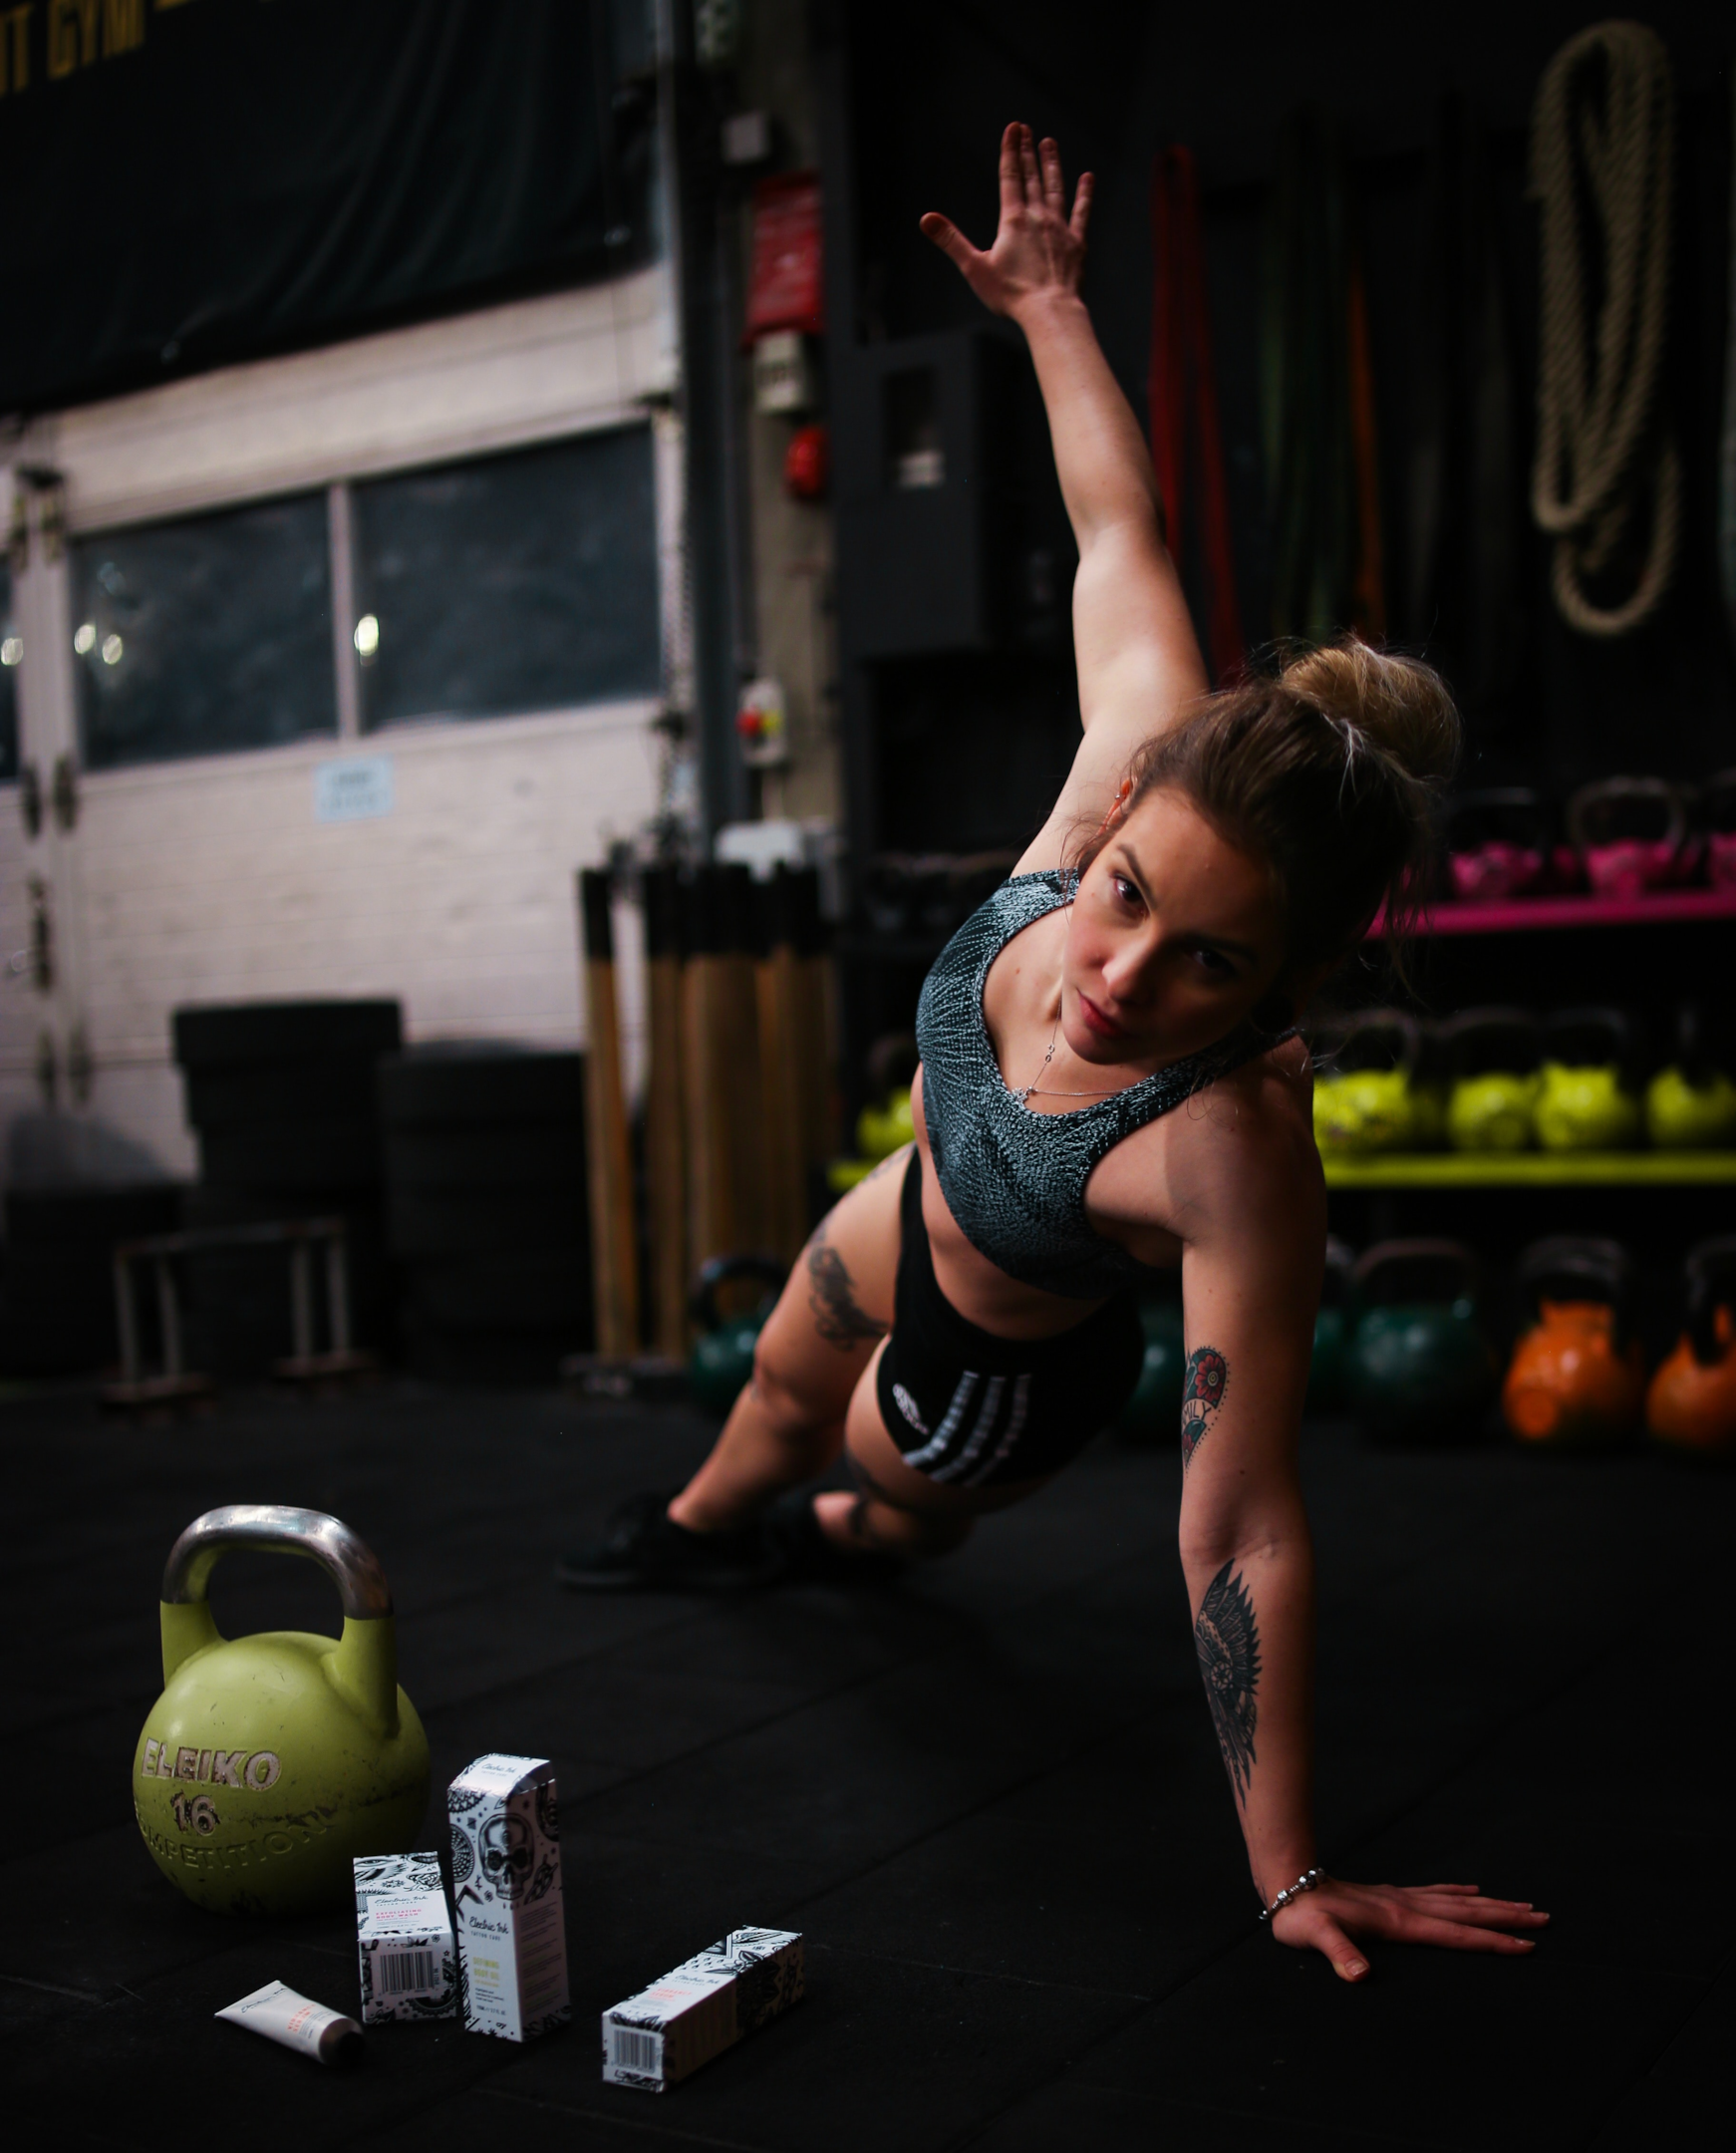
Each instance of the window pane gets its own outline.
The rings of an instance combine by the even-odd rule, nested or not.
[[[359,653],[362,661],[364,724],[371,729],[414,718],[498,716],[657,693],[661,678],[652,447],[649,427],[599,433],[559,445],[383,479],[354,489]]]
[[[22,656],[22,642],[15,618],[10,570],[4,556],[0,554],[0,782],[13,780],[18,776],[19,753],[17,702],[17,684]]]
[[[117,531],[78,541],[73,554],[74,621],[85,763],[99,769],[270,746],[336,731],[326,497],[315,493],[206,516]]]

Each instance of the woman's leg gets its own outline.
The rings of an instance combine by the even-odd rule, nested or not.
[[[750,1521],[775,1495],[824,1471],[839,1455],[851,1397],[892,1322],[900,1240],[899,1195],[912,1148],[906,1145],[834,1206],[810,1239],[757,1343],[752,1380],[739,1396],[709,1458],[668,1508],[670,1520],[692,1532],[732,1531]]]

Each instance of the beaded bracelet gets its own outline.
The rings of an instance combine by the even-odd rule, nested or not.
[[[1325,1879],[1325,1872],[1317,1866],[1311,1868],[1292,1885],[1279,1893],[1271,1905],[1263,1909],[1259,1917],[1260,1922],[1268,1922],[1294,1900],[1303,1894],[1312,1890]]]

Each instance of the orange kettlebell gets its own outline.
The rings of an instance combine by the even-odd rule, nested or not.
[[[1687,1326],[1676,1348],[1655,1373],[1646,1395],[1645,1422],[1653,1438],[1684,1450],[1708,1455],[1736,1453],[1736,1236],[1700,1242],[1686,1257]]]
[[[1641,1347],[1629,1330],[1633,1273],[1630,1259],[1616,1242],[1568,1235],[1535,1243],[1521,1258],[1520,1278],[1537,1318],[1518,1343],[1502,1390],[1503,1415],[1511,1432],[1524,1443],[1557,1447],[1614,1447],[1626,1438],[1638,1419],[1645,1382]]]

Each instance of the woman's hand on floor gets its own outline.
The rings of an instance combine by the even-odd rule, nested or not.
[[[1364,1886],[1331,1878],[1292,1902],[1273,1918],[1272,1929],[1280,1942],[1295,1949],[1315,1949],[1328,1958],[1341,1979],[1357,1983],[1369,1975],[1367,1958],[1355,1940],[1377,1940],[1510,1955],[1530,1953],[1533,1939],[1509,1932],[1541,1929],[1550,1918],[1527,1904],[1485,1897],[1474,1885],[1444,1884],[1422,1887]]]
[[[952,259],[979,298],[994,312],[1014,317],[1022,304],[1036,297],[1075,295],[1083,269],[1086,231],[1093,181],[1089,172],[1080,176],[1069,217],[1058,147],[1050,138],[1036,146],[1027,127],[1013,122],[1004,133],[1000,165],[1000,224],[992,249],[980,252],[947,217],[932,211],[921,219],[921,230]]]

